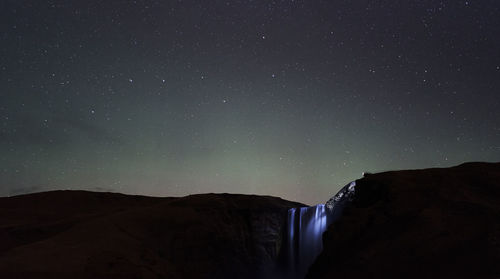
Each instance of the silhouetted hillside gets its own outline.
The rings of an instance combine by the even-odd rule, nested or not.
[[[257,276],[276,259],[288,208],[301,205],[274,197],[224,194],[212,194],[196,195],[180,198],[159,198],[78,191],[56,191],[0,199],[0,278],[215,278],[248,278]]]
[[[371,175],[356,181],[356,193],[353,202],[346,207],[341,218],[330,226],[323,236],[324,249],[309,271],[308,278],[500,278],[500,163],[468,163],[453,168],[395,171]]]
[[[0,198],[0,278],[252,278],[273,278],[274,274],[269,273],[282,250],[288,209],[304,205],[267,196],[221,194],[206,194],[175,198],[161,198],[78,191],[57,191],[4,198]],[[451,168],[397,171],[369,175],[356,181],[355,193],[351,203],[347,203],[338,220],[329,226],[323,237],[323,251],[309,270],[308,278],[499,278],[500,272],[500,163],[470,163]]]

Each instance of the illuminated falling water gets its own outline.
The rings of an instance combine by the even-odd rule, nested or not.
[[[291,274],[290,278],[303,278],[308,268],[313,262],[322,249],[322,235],[327,227],[327,217],[324,204],[320,204],[312,207],[293,208],[288,211],[288,244],[289,250],[288,257],[290,269],[289,270]],[[295,214],[297,210],[300,211],[298,215]]]
[[[334,222],[341,215],[344,208],[353,199],[355,192],[356,182],[351,182],[345,186],[333,197],[324,204],[320,204],[310,207],[293,208],[288,210],[288,232],[287,236],[288,260],[288,265],[286,278],[304,278],[307,270],[322,250],[322,235],[330,223]]]
[[[288,247],[289,251],[293,251],[294,249],[294,234],[295,230],[294,229],[296,208],[290,208],[288,212],[288,234],[289,232],[288,239]],[[295,260],[294,253],[289,253],[288,256],[288,262],[293,264]]]

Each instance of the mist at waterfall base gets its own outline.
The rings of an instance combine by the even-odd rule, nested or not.
[[[323,249],[322,236],[328,226],[332,223],[339,217],[347,203],[351,201],[355,191],[356,182],[352,182],[345,186],[334,196],[324,204],[308,207],[292,208],[288,210],[286,244],[285,250],[286,252],[286,269],[285,274],[286,278],[304,278],[309,268]]]

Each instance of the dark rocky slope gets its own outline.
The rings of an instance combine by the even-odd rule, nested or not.
[[[356,192],[353,202],[346,207],[340,219],[331,225],[323,236],[324,249],[309,271],[307,278],[500,278],[500,163],[468,163],[452,168],[396,171],[370,175],[357,181]]]
[[[301,205],[277,198],[264,196],[217,194],[196,195],[180,198],[158,198],[77,191],[56,191],[0,199],[0,278],[222,278],[241,278],[262,277],[267,267],[271,265],[278,255],[288,208]]]

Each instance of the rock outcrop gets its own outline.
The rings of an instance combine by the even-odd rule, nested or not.
[[[343,213],[337,221],[330,225],[323,236],[323,251],[309,270],[307,278],[500,278],[500,191],[500,163],[468,163],[453,168],[395,171],[369,175],[356,181],[356,188],[353,200],[345,206]]]
[[[56,191],[0,199],[0,278],[222,278],[249,278],[264,277],[278,256],[285,227],[288,208],[303,205],[272,197],[223,194],[210,194],[196,195],[179,198],[158,198],[107,193],[98,193],[78,191]]]

